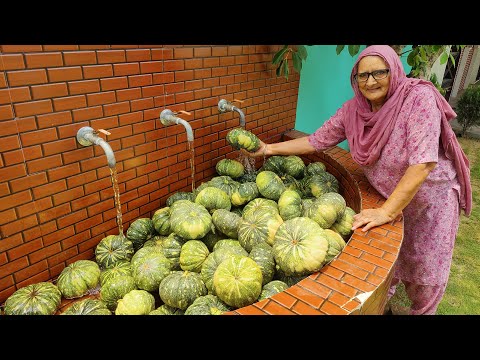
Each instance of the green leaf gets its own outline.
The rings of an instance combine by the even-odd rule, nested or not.
[[[423,61],[427,61],[427,55],[424,47],[420,47],[420,52],[421,58]]]
[[[432,45],[432,49],[435,53],[436,52],[443,46],[441,45]]]
[[[414,66],[415,64],[414,60],[417,53],[416,51],[411,51],[408,56],[407,59],[407,64],[410,66]]]
[[[280,62],[283,58],[285,53],[288,49],[288,47],[286,44],[285,47],[278,51],[274,56],[272,60],[272,64],[274,64],[274,65]]]
[[[448,54],[445,52],[443,52],[440,58],[440,64],[445,64],[447,62],[448,58]]]
[[[352,57],[358,53],[360,48],[360,45],[348,45],[348,50],[350,54]]]
[[[299,55],[298,53],[293,53],[292,56],[293,62],[293,66],[295,70],[299,73],[300,73],[302,66],[302,60]]]
[[[276,70],[276,76],[279,77],[280,77],[283,69],[283,65],[284,61],[283,59],[278,66]]]
[[[336,48],[336,54],[339,55],[343,50],[345,46],[346,45],[337,45]]]
[[[301,45],[300,44],[297,48],[297,52],[301,60],[305,60],[306,59],[308,54],[306,49],[305,46]]]
[[[452,63],[454,67],[456,66],[455,59],[451,53],[450,52],[449,56]]]
[[[286,58],[283,65],[284,70],[284,74],[287,80],[288,80],[289,70],[288,65],[288,61]]]

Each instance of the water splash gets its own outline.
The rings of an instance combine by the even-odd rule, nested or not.
[[[119,189],[117,175],[116,166],[112,167],[114,168],[110,168],[111,178],[112,183],[114,191],[114,197],[116,209],[117,215],[116,213],[117,222],[119,230],[119,235],[124,235],[123,232],[122,215]]]
[[[251,174],[255,173],[256,169],[255,164],[255,159],[256,158],[245,155],[242,151],[239,151],[238,161],[244,166],[246,175],[247,174]]]
[[[194,158],[195,158],[193,141],[188,141],[188,148],[190,152],[190,160],[191,174],[191,178],[192,192],[194,192],[195,188],[195,173]]]

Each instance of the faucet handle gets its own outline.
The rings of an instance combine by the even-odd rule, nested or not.
[[[109,135],[111,135],[111,133],[103,129],[99,129],[95,131],[100,132],[108,136]]]
[[[236,102],[243,103],[244,101],[245,100],[233,99],[232,102]]]
[[[183,110],[179,110],[173,113],[175,114],[175,115],[179,113],[187,115],[191,115],[191,113]]]

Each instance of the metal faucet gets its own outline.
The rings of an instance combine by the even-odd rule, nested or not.
[[[90,127],[81,127],[78,131],[76,136],[77,140],[81,145],[85,146],[89,146],[93,144],[100,145],[105,152],[107,159],[108,165],[110,168],[114,168],[116,164],[115,156],[112,149],[108,143],[104,139],[97,135],[100,132],[110,136],[109,132],[102,129],[96,130]]]
[[[240,116],[240,126],[245,129],[245,116],[243,112],[238,108],[226,100],[225,99],[221,99],[218,104],[218,108],[221,113],[223,113],[227,111],[233,111],[237,112]],[[243,101],[241,100],[234,99],[233,102],[238,102],[243,103]]]
[[[185,128],[187,133],[187,137],[188,141],[192,141],[194,140],[193,133],[192,129],[189,123],[186,121],[175,115],[179,114],[177,113],[182,113],[187,115],[191,115],[191,113],[182,110],[177,112],[174,112],[168,109],[164,109],[160,114],[160,120],[162,124],[166,126],[174,124],[182,124]]]

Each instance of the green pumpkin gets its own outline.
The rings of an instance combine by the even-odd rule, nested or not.
[[[301,216],[303,217],[307,217],[308,210],[313,203],[316,198],[312,197],[308,198],[302,198],[302,212]]]
[[[48,282],[40,282],[25,286],[17,290],[11,295],[7,299],[4,304],[4,311],[5,315],[54,315],[61,303],[62,294],[55,284]]]
[[[155,300],[154,296],[150,293],[144,290],[130,290],[123,298],[119,300],[115,311],[115,315],[146,315],[155,309]]]
[[[217,209],[212,215],[212,221],[216,229],[230,238],[237,239],[238,237],[238,228],[239,224],[242,219],[242,217],[225,209]]]
[[[180,268],[185,271],[190,271],[200,273],[202,265],[210,253],[206,245],[202,241],[198,240],[189,240],[182,246],[179,260]]]
[[[75,302],[64,311],[61,315],[112,315],[112,312],[108,309],[103,301],[96,299],[87,298],[82,300]]]
[[[278,280],[285,283],[290,287],[294,286],[296,284],[307,277],[309,276],[307,275],[287,275],[282,271],[278,265],[277,263],[276,265],[276,269],[274,277],[274,280]]]
[[[297,217],[301,216],[302,212],[302,200],[298,192],[294,190],[286,189],[281,195],[278,202],[279,213],[283,220],[288,220]]]
[[[327,254],[325,259],[325,263],[329,263],[332,260],[342,251],[346,244],[344,240],[341,235],[334,231],[329,229],[325,229],[324,231],[329,244]]]
[[[236,206],[240,206],[245,204],[256,198],[260,195],[257,184],[254,182],[244,182],[239,185],[238,189],[233,192],[230,197],[232,205]]]
[[[252,247],[252,249],[248,256],[255,261],[260,268],[262,272],[262,279],[263,277],[262,285],[264,285],[272,280],[274,276],[275,272],[275,261],[273,255],[273,250],[271,246],[266,243],[262,242]]]
[[[339,188],[339,184],[337,179],[331,174],[327,172],[323,173],[304,177],[301,182],[303,191],[306,197],[310,197],[313,196],[317,198],[326,193],[331,192],[338,192]]]
[[[117,306],[118,300],[122,299],[126,294],[133,290],[137,289],[134,277],[130,275],[119,275],[105,281],[100,290],[100,298],[105,304],[108,309],[114,312]]]
[[[259,191],[262,196],[268,199],[276,201],[280,198],[280,196],[286,189],[284,184],[278,175],[271,171],[261,171],[256,178],[256,183]]]
[[[213,288],[213,277],[216,270],[219,264],[228,258],[235,254],[244,256],[248,256],[248,252],[240,246],[225,246],[215,250],[209,254],[202,266],[201,272],[200,272],[202,280],[206,286],[209,294],[215,294]]]
[[[336,211],[337,215],[337,218],[341,218],[343,215],[345,211],[346,207],[346,202],[342,195],[336,192],[330,192],[320,196],[320,198],[324,201],[331,203],[334,207]]]
[[[326,172],[326,167],[324,163],[320,162],[315,162],[308,164],[304,169],[304,177],[310,176],[313,175],[318,175],[323,173]]]
[[[170,306],[184,310],[188,308],[193,302],[197,298],[201,296],[207,295],[207,289],[199,273],[187,271],[174,271],[162,281],[159,288],[159,294],[162,301],[166,304]]]
[[[157,290],[161,282],[171,271],[171,262],[159,251],[154,251],[148,253],[136,262],[132,264],[132,269],[133,277],[135,280],[135,284],[138,289],[144,290],[152,292]]]
[[[109,235],[102,239],[97,245],[95,249],[95,258],[97,263],[101,269],[105,269],[113,267],[117,263],[123,261],[130,261],[134,253],[133,243],[124,236],[122,235]]]
[[[179,200],[171,206],[170,213],[171,228],[175,234],[185,239],[190,240],[199,239],[205,236],[211,229],[213,225],[211,215],[207,209],[202,205],[186,200]]]
[[[248,254],[245,249],[241,246],[240,242],[236,239],[222,239],[217,242],[213,248],[213,252],[214,251],[224,248],[232,248],[232,250],[236,253],[241,254],[246,256]]]
[[[239,188],[240,184],[240,183],[232,179],[231,177],[227,176],[216,176],[218,177],[213,177],[208,183],[210,188],[211,187],[215,187],[226,192],[229,198],[230,198],[233,192],[234,192]]]
[[[258,150],[260,146],[260,140],[256,135],[249,131],[242,128],[234,128],[227,133],[226,139],[229,144],[234,148],[238,150],[239,149],[244,149],[250,152],[254,152]]]
[[[273,280],[269,282],[265,284],[264,284],[260,295],[258,299],[258,301],[260,301],[270,297],[285,290],[289,287],[285,282],[278,280]]]
[[[253,171],[247,172],[242,176],[236,179],[234,179],[240,183],[251,182],[255,182],[258,171],[254,170]]]
[[[80,297],[86,294],[91,290],[95,288],[99,282],[101,270],[96,262],[89,260],[77,260],[64,268],[58,277],[57,282],[57,286],[64,298],[68,299]]]
[[[229,211],[231,209],[231,205],[230,196],[224,191],[218,188],[214,187],[206,187],[198,193],[195,199],[195,203],[199,204],[203,206],[212,214],[218,209],[224,209]]]
[[[277,202],[270,199],[262,198],[256,198],[245,205],[243,209],[242,216],[244,219],[248,219],[252,214],[259,212],[268,212],[272,214],[279,214],[279,211]]]
[[[273,214],[266,212],[256,212],[248,217],[248,219],[242,219],[238,228],[238,239],[243,248],[250,252],[253,246],[264,241],[271,246],[273,243],[275,234],[280,225],[284,222],[279,214]]]
[[[236,160],[230,159],[223,159],[219,161],[218,161],[216,165],[216,171],[218,175],[223,176],[229,176],[233,179],[238,178],[244,175],[245,173],[245,169],[243,164]]]
[[[278,175],[279,176],[283,176],[281,175],[285,174],[285,170],[284,165],[286,157],[285,156],[273,155],[275,156],[270,156],[264,163],[261,169],[261,171],[271,171]]]
[[[293,177],[298,179],[303,177],[304,175],[305,165],[302,159],[298,156],[294,155],[289,155],[291,156],[286,156],[284,160],[283,167],[285,173]]]
[[[214,231],[210,231],[202,238],[200,240],[205,243],[209,251],[212,252],[215,245],[219,240],[226,239],[227,237],[226,235],[218,231],[212,232]]]
[[[261,292],[262,286],[262,273],[260,268],[254,260],[246,256],[234,255],[221,262],[214,273],[213,282],[214,291],[218,298],[230,306],[237,308],[246,306],[256,302]]]
[[[318,224],[324,229],[328,229],[333,225],[337,218],[337,205],[333,203],[327,198],[320,196],[319,198],[315,199],[309,208],[305,212],[305,216],[313,220]]]
[[[128,228],[126,234],[127,238],[133,243],[134,250],[136,251],[141,248],[146,241],[154,237],[156,233],[154,228],[153,221],[149,218],[139,218],[132,222]]]
[[[132,274],[131,265],[130,261],[121,261],[116,263],[113,267],[107,269],[101,270],[100,277],[100,286],[103,286],[106,281],[114,277],[121,275],[127,275],[131,276]]]
[[[286,221],[279,227],[275,235],[273,246],[273,254],[276,263],[287,276],[294,275],[307,275],[319,270],[323,265],[327,252],[329,244],[324,231],[316,222],[308,218],[302,217],[298,217]]]
[[[330,228],[340,234],[343,238],[344,239],[348,239],[353,232],[352,227],[354,221],[353,217],[356,213],[353,209],[347,206],[346,205],[344,213],[341,217],[337,217],[336,221],[334,223]]]
[[[147,255],[153,252],[160,253],[162,253],[162,247],[161,245],[157,245],[155,246],[151,246],[143,247],[137,251],[136,251],[131,260],[130,265],[131,263],[132,275],[133,273],[133,268],[137,266],[138,262],[142,259]]]
[[[164,304],[163,304],[156,309],[150,312],[149,315],[184,315],[184,310],[172,307],[168,305]]]
[[[162,252],[165,257],[170,260],[171,264],[171,270],[181,270],[180,265],[180,255],[182,246],[186,243],[187,240],[173,233],[172,233],[162,242],[161,249]]]
[[[210,295],[205,295],[197,298],[185,311],[184,315],[220,315],[230,310],[229,306],[220,300],[217,296],[209,294]]]
[[[170,224],[170,210],[169,212],[170,207],[163,207],[163,208],[156,210],[152,218],[152,221],[155,229],[158,234],[166,236],[170,234],[171,233]]]
[[[188,192],[178,191],[169,196],[166,201],[166,206],[169,207],[175,202],[179,200],[189,200],[193,202],[195,198],[195,196],[192,192]]]

